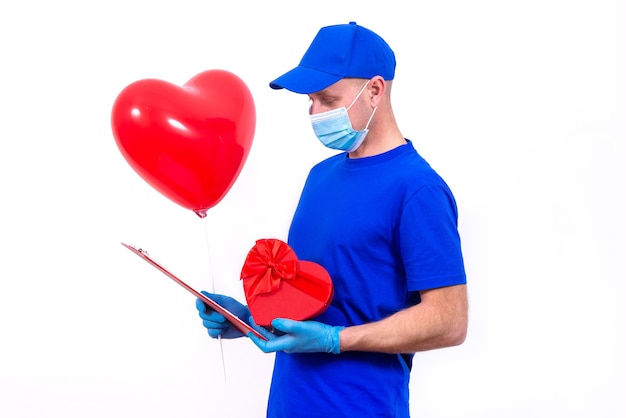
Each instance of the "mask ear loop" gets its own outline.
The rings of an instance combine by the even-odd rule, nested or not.
[[[357,95],[354,99],[352,103],[346,108],[346,112],[347,111],[353,106],[364,90],[365,88],[368,84],[370,80],[367,80]]]
[[[377,109],[377,105],[373,110],[371,115],[370,118],[369,118],[365,128],[363,129],[367,130],[372,119]]]

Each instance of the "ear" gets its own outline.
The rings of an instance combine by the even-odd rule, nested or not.
[[[388,87],[387,82],[380,76],[376,76],[371,79],[369,88],[367,89],[368,98],[372,107],[378,106],[383,99],[385,92]]]

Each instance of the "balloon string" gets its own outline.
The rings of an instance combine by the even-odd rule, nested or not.
[[[213,265],[211,257],[211,251],[209,235],[207,222],[204,216],[205,233],[206,243],[208,255],[209,265],[209,271],[211,282],[212,289],[212,293],[215,293],[215,284],[213,272]],[[226,371],[224,353],[221,335],[217,337],[218,339],[220,347],[220,352],[221,356],[224,381],[226,381]]]

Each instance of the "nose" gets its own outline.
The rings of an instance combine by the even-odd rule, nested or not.
[[[312,101],[309,107],[309,115],[313,115],[314,114],[319,113],[319,109],[318,111],[319,106],[317,106],[316,107],[315,102]]]

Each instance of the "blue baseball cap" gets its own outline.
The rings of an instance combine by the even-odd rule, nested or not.
[[[361,78],[368,79],[378,75],[389,81],[394,78],[396,62],[394,53],[387,43],[378,35],[372,31],[353,22],[347,24],[334,25],[321,28],[304,55],[298,66],[269,83],[272,89],[286,89],[296,93],[308,94],[320,91],[344,78]]]

